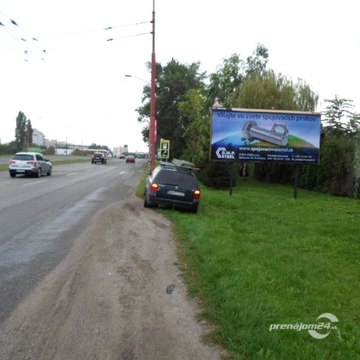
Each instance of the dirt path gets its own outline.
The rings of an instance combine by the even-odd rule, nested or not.
[[[21,304],[11,317],[0,328],[0,358],[6,360],[24,359],[29,360],[47,360],[62,359],[66,360],[145,359],[219,359],[219,351],[202,344],[201,337],[206,329],[196,321],[196,305],[186,297],[186,290],[176,267],[175,246],[168,221],[154,211],[143,209],[141,199],[133,197],[129,200],[111,204],[94,217],[92,224],[76,241],[71,253],[39,285]]]

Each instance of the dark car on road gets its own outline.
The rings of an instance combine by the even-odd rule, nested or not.
[[[186,166],[181,166],[164,162],[155,168],[151,175],[149,175],[146,181],[144,196],[144,207],[151,207],[160,206],[187,210],[196,213],[199,205],[201,192],[199,183],[193,170],[193,168]]]
[[[34,152],[18,152],[10,159],[9,164],[9,172],[10,176],[14,178],[19,174],[33,176],[41,177],[42,175],[46,175],[50,176],[52,173],[52,163],[47,159],[40,153]]]
[[[107,159],[105,155],[102,153],[95,153],[92,155],[91,162],[92,164],[101,163],[101,164],[105,164],[107,163]]]

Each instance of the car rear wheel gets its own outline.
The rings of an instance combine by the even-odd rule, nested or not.
[[[147,200],[147,195],[145,192],[144,201],[144,207],[146,208],[150,208],[155,206]]]
[[[193,213],[197,213],[198,211],[198,206],[193,206],[195,207],[192,207],[190,211]]]
[[[42,173],[40,168],[39,168],[36,174],[36,177],[40,178]]]
[[[10,177],[15,178],[16,176],[16,172],[12,171],[10,171]]]
[[[146,197],[145,196],[144,202],[144,206],[145,208],[149,208],[150,207],[147,201]]]

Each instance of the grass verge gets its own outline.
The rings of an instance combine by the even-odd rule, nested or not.
[[[338,198],[318,193],[301,190],[297,200],[292,199],[292,189],[288,187],[251,182],[242,182],[234,189],[232,197],[225,191],[218,191],[203,187],[201,204],[197,215],[177,211],[159,210],[172,221],[181,251],[182,269],[191,293],[203,301],[202,317],[216,326],[209,337],[228,351],[231,359],[351,359],[360,358],[360,313],[360,285],[358,279],[360,271],[360,201],[344,198]],[[323,339],[317,339],[311,336],[307,329],[299,330],[295,326],[323,323],[325,327],[316,331],[320,334],[330,333]],[[331,313],[337,317],[339,323],[331,322],[330,326],[338,329],[327,329],[329,321],[325,318],[317,320],[318,316],[325,313]],[[294,329],[285,328],[269,329],[274,324],[286,324]]]

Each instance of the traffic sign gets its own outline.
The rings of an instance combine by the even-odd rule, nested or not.
[[[165,140],[161,139],[160,142],[160,158],[164,159],[168,159],[169,158],[170,148],[170,140]]]

